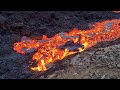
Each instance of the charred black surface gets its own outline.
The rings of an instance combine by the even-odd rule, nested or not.
[[[66,49],[68,49],[70,51],[78,51],[78,48],[80,48],[84,49],[84,45],[83,45],[79,43],[74,43],[74,41],[73,40],[66,42],[65,45],[60,46],[57,48],[65,50]]]

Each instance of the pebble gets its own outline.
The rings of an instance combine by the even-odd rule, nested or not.
[[[43,75],[39,78],[41,79],[45,79],[45,76]]]
[[[22,35],[21,41],[27,40],[31,40],[29,37],[23,36]]]
[[[72,74],[75,75],[77,75],[77,73]]]
[[[102,75],[104,76],[101,76],[101,79],[104,79],[106,75]]]
[[[51,79],[57,75],[58,74],[51,74],[53,75],[49,75],[47,78],[47,79]]]
[[[120,68],[120,62],[118,65],[117,63],[117,68]]]

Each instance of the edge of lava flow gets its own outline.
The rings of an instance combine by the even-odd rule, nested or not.
[[[116,39],[120,37],[120,20],[106,20],[102,22],[98,22],[93,25],[94,27],[88,30],[82,30],[74,29],[68,33],[59,33],[54,36],[55,37],[47,38],[47,36],[43,35],[43,38],[40,40],[30,40],[32,39],[24,40],[23,41],[14,43],[14,45],[13,49],[19,53],[24,54],[29,53],[33,51],[38,51],[33,55],[32,59],[36,61],[37,63],[37,67],[31,67],[32,70],[37,71],[43,71],[47,70],[46,65],[50,63],[52,63],[57,60],[61,60],[65,57],[72,54],[86,50],[86,49],[91,47],[97,43],[103,41],[111,41]],[[77,44],[83,45],[85,47],[83,48],[79,47],[78,46],[77,51],[71,51],[67,48],[63,49],[60,49],[59,47],[66,44],[66,42],[71,41],[71,39],[74,43],[74,45]]]

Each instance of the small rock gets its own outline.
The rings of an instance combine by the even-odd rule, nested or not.
[[[77,75],[77,73],[72,74],[75,75]]]
[[[51,79],[57,75],[58,74],[51,74],[53,75],[49,75],[47,78],[47,79]]]
[[[31,39],[25,36],[22,36],[21,41],[27,40],[31,40]]]
[[[45,79],[45,76],[43,75],[39,78],[41,79]]]
[[[101,75],[101,79],[105,79],[105,76],[107,75],[103,75],[102,77]]]
[[[21,51],[25,52],[27,54],[31,53],[35,51],[37,50],[35,48],[31,48],[27,50],[26,48],[22,48]]]
[[[120,68],[120,62],[118,65],[117,63],[117,68]]]

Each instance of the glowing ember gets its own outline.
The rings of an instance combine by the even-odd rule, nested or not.
[[[43,38],[40,40],[23,39],[21,42],[14,43],[14,45],[13,49],[19,53],[24,54],[30,53],[37,50],[37,52],[33,55],[32,59],[36,61],[37,63],[37,67],[33,67],[31,68],[32,70],[41,71],[47,70],[46,65],[50,63],[52,63],[57,60],[61,60],[65,57],[69,55],[74,54],[78,52],[81,52],[91,47],[97,43],[103,41],[111,41],[116,39],[120,37],[120,20],[105,20],[107,21],[99,22],[98,22],[93,25],[94,27],[89,30],[82,30],[74,29],[68,33],[63,32],[55,35],[55,36],[51,38],[47,38],[47,36],[43,35]]]
[[[120,13],[120,11],[113,11],[111,12]]]

